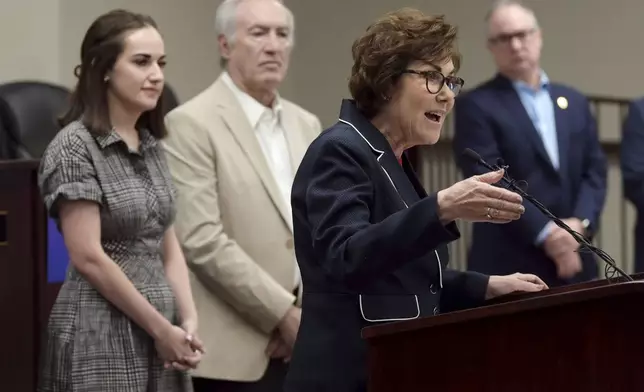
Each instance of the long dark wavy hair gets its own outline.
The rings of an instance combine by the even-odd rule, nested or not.
[[[73,121],[81,119],[86,127],[92,132],[99,134],[111,133],[112,126],[109,116],[109,110],[107,100],[107,90],[106,75],[113,67],[124,46],[124,40],[128,32],[148,27],[157,28],[157,24],[150,16],[131,12],[126,10],[118,9],[102,15],[93,22],[86,33],[81,46],[81,63],[74,69],[74,73],[78,80],[77,84],[72,94],[69,110],[58,120],[61,128]],[[165,112],[162,106],[165,101],[165,88],[155,108],[142,114],[136,124],[137,128],[145,128],[157,139],[163,138],[166,134],[163,118]]]

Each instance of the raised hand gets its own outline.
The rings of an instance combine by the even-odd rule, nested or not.
[[[519,219],[525,210],[522,204],[522,197],[514,192],[491,185],[501,180],[504,174],[503,169],[495,172],[490,172],[482,175],[474,176],[459,182],[446,189],[439,191],[437,195],[439,210],[439,216],[442,222],[446,223],[459,219],[476,222],[507,223]]]

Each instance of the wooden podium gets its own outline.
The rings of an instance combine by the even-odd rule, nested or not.
[[[0,335],[2,339],[3,353],[0,357],[0,389],[15,392],[32,392],[36,390],[36,386],[38,359],[41,337],[57,288],[47,284],[46,245],[46,214],[37,184],[38,161],[0,161],[0,267],[0,309],[2,313],[2,322],[0,322]]]
[[[605,280],[601,280],[552,289],[538,293],[512,295],[480,308],[409,321],[386,324],[365,328],[362,333],[369,346],[368,392],[409,392],[424,391],[457,392],[549,392],[570,391],[599,392],[644,391],[644,283],[641,276],[634,276],[635,282],[618,281],[610,284]]]

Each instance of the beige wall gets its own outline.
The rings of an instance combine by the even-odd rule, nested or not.
[[[134,11],[150,13],[159,25],[165,39],[168,58],[167,79],[182,100],[198,93],[207,82],[215,77],[218,71],[218,61],[212,24],[216,3],[209,0],[190,0],[186,1],[166,0],[60,0],[60,27],[61,46],[59,81],[69,86],[75,81],[71,70],[80,60],[80,46],[83,35],[93,20],[99,15],[112,9],[124,7]]]
[[[121,6],[151,14],[160,25],[166,42],[169,59],[167,78],[184,100],[194,95],[214,79],[219,71],[213,27],[214,11],[219,0],[0,0],[0,82],[19,79],[35,79],[48,80],[70,86],[73,82],[72,68],[77,64],[82,36],[93,19],[101,13]],[[340,98],[346,94],[346,83],[350,66],[350,47],[353,40],[374,18],[403,4],[436,13],[444,13],[459,26],[464,63],[461,74],[470,87],[493,74],[493,66],[484,46],[484,26],[482,20],[489,2],[482,0],[408,0],[402,3],[397,0],[285,0],[295,14],[297,43],[293,58],[291,72],[283,88],[283,94],[296,100],[320,115],[326,125],[336,118]],[[544,67],[554,80],[567,82],[587,93],[632,97],[644,93],[644,80],[638,76],[644,60],[640,41],[644,34],[644,25],[639,20],[644,11],[644,3],[634,0],[533,0],[533,4],[544,30]]]
[[[79,50],[82,36],[93,19],[101,13],[114,8],[123,7],[151,14],[157,21],[165,38],[169,61],[166,77],[183,101],[190,98],[211,83],[219,72],[213,21],[217,0],[0,0],[0,82],[25,79],[46,80],[71,87],[74,81],[72,70],[79,60]],[[470,87],[493,75],[494,68],[485,46],[483,17],[490,2],[482,0],[331,0],[284,0],[294,12],[296,20],[296,47],[293,55],[291,72],[282,88],[282,94],[318,114],[325,125],[330,125],[336,118],[341,98],[346,96],[346,86],[351,64],[350,51],[351,43],[373,19],[404,4],[434,13],[443,13],[460,28],[460,46],[465,58],[461,73]],[[599,94],[630,98],[644,94],[644,79],[640,75],[644,60],[641,41],[644,36],[644,25],[640,20],[644,12],[644,2],[633,0],[535,0],[530,3],[534,7],[544,32],[543,66],[553,80],[568,83],[589,94]],[[614,226],[619,218],[621,196],[619,171],[614,156],[611,160],[609,198],[604,216],[607,227]],[[621,236],[631,234],[607,229],[601,243],[610,253],[618,257]],[[615,127],[617,116],[615,112],[612,119],[600,128],[602,139],[619,139],[619,130]]]
[[[371,21],[385,12],[398,8],[402,4],[419,8],[429,12],[446,14],[449,19],[460,27],[460,46],[464,59],[461,75],[466,79],[467,86],[471,87],[488,77],[495,71],[486,49],[483,18],[491,1],[481,0],[407,0],[403,2],[392,0],[347,1],[343,0],[313,1],[293,0],[288,3],[295,12],[299,28],[297,35],[299,46],[295,55],[294,69],[298,98],[304,105],[316,109],[327,125],[335,119],[339,105],[338,100],[346,91],[346,83],[351,65],[350,50],[352,40],[360,34]],[[529,3],[533,5],[544,31],[543,66],[553,80],[569,83],[587,93],[632,97],[644,93],[644,78],[639,77],[644,61],[644,52],[640,49],[644,26],[639,20],[644,13],[644,2],[632,0],[537,0]]]
[[[49,81],[58,81],[59,75],[59,13],[58,0],[0,0],[0,82],[8,80],[26,78]],[[39,9],[42,13],[36,15],[32,10]]]

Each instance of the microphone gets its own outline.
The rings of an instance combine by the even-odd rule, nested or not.
[[[528,185],[527,181],[523,180],[519,180],[515,182],[516,186],[520,188],[525,192],[527,191]],[[507,173],[508,165],[505,165],[504,160],[501,158],[497,158],[497,167],[504,169]]]
[[[501,181],[510,189],[519,188],[519,193],[523,196],[527,188],[527,182],[522,180],[518,181],[512,180],[507,174],[509,166],[504,164],[503,158],[497,158],[497,166],[492,166],[482,159],[479,154],[470,148],[466,148],[462,154],[466,157],[480,165],[484,166],[491,171],[496,171],[500,169],[505,169],[505,174]]]
[[[501,181],[507,188],[517,193],[527,200],[549,218],[558,226],[567,232],[577,241],[581,248],[590,251],[606,263],[605,274],[606,278],[611,279],[607,276],[612,274],[611,270],[617,272],[628,281],[634,281],[634,279],[617,266],[616,262],[603,250],[592,245],[588,239],[579,233],[573,230],[565,223],[553,214],[541,203],[532,196],[526,193],[523,188],[527,188],[527,181],[517,181],[511,178],[508,174],[508,167],[500,157],[497,161],[498,166],[492,166],[482,159],[480,155],[470,148],[466,148],[463,152],[463,156],[480,165],[492,171],[505,170],[504,175]],[[519,186],[524,184],[526,186]]]

